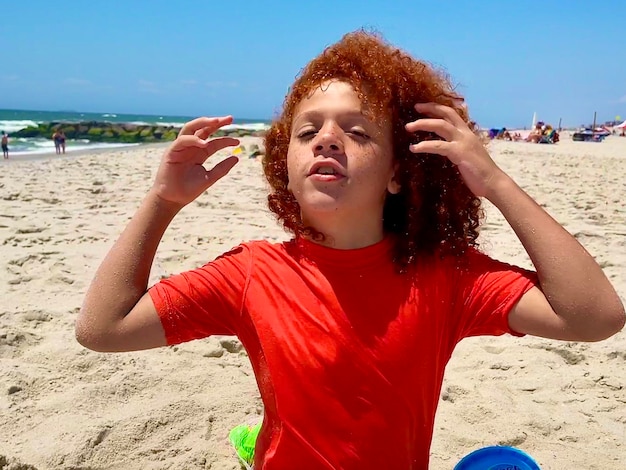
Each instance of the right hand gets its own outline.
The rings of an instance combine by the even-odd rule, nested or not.
[[[180,131],[177,138],[163,156],[151,191],[163,200],[182,206],[189,204],[216,182],[230,171],[238,161],[237,157],[231,156],[220,162],[211,169],[207,171],[203,165],[208,158],[216,152],[225,148],[239,145],[240,141],[234,138],[224,137],[209,139],[209,136],[222,127],[233,122],[232,116],[211,118],[203,117],[187,122]]]

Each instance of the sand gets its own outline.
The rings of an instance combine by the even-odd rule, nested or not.
[[[173,347],[135,353],[101,354],[85,350],[74,340],[73,325],[92,274],[149,187],[162,151],[161,147],[139,147],[126,150],[2,162],[0,174],[0,456],[0,469],[182,469],[238,469],[237,461],[227,441],[227,431],[235,425],[260,418],[262,406],[248,358],[234,338],[213,338]],[[626,467],[626,336],[623,332],[601,343],[567,343],[528,337],[475,338],[462,341],[449,364],[434,432],[431,470],[450,470],[463,455],[483,445],[512,444],[532,454],[544,469],[617,469]],[[610,137],[602,144],[573,142],[565,135],[558,145],[496,142],[491,147],[493,157],[506,171],[589,249],[612,279],[623,301],[626,297],[626,138]],[[266,188],[259,161],[244,157],[232,173],[182,212],[164,236],[150,280],[198,266],[241,241],[262,238],[277,240],[288,238],[265,207]],[[494,257],[529,267],[528,257],[501,215],[487,204],[487,217],[481,237],[483,248]]]

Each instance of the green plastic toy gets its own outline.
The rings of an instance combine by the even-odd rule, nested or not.
[[[240,460],[246,469],[252,469],[254,458],[255,445],[262,423],[259,423],[253,426],[243,424],[237,426],[230,431],[229,436],[229,440],[235,449]]]

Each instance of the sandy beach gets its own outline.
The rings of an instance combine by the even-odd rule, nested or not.
[[[227,439],[228,430],[238,424],[260,419],[263,410],[249,360],[236,339],[215,337],[174,347],[134,353],[100,354],[83,349],[74,339],[74,322],[94,271],[149,188],[163,150],[160,146],[141,146],[122,150],[1,162],[0,181],[0,427],[0,469],[145,470],[235,470],[240,467]],[[516,446],[531,454],[545,470],[609,470],[626,468],[626,335],[624,331],[601,343],[567,343],[528,337],[475,338],[461,342],[448,366],[437,416],[432,449],[431,470],[451,470],[464,455],[479,447],[498,444]],[[626,302],[626,138],[609,136],[603,143],[572,142],[566,134],[556,146],[496,141],[490,147],[494,159],[532,196],[587,247],[614,284]],[[288,238],[266,207],[266,187],[259,160],[244,157],[228,176],[180,213],[165,235],[153,266],[151,281],[198,266],[240,242],[253,239],[282,240]],[[528,257],[502,216],[487,203],[480,245],[491,256],[530,268]],[[251,137],[242,139],[246,148],[260,139]]]

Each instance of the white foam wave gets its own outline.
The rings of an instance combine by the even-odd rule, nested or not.
[[[270,125],[263,123],[250,123],[248,124],[233,124],[225,126],[222,129],[226,130],[241,129],[253,131],[260,131],[269,129]]]
[[[46,149],[50,149],[54,148],[54,142],[50,140],[40,141],[31,140],[29,143],[33,145],[37,148]]]
[[[70,153],[83,150],[102,149],[111,149],[136,146],[141,144],[133,143],[89,143],[89,140],[81,140],[75,141],[71,140],[67,142],[66,153]],[[16,155],[25,155],[48,154],[52,153],[54,150],[54,143],[51,141],[30,141],[28,149],[22,150],[17,147],[13,153]]]
[[[136,121],[132,121],[127,124],[129,124],[141,126],[164,126],[179,127],[179,128],[183,126],[184,122],[156,122]]]
[[[249,123],[245,124],[233,124],[222,127],[222,129],[227,130],[235,130],[240,129],[252,131],[261,131],[269,129],[269,125],[265,123]],[[181,128],[186,122],[154,122],[150,123],[146,122],[133,122],[130,124],[143,125],[149,125],[168,126],[172,127]]]
[[[0,131],[3,130],[9,134],[30,126],[37,126],[38,122],[30,120],[0,120]],[[265,123],[248,123],[246,124],[233,124],[222,127],[225,130],[233,130],[240,129],[252,131],[261,131],[269,129],[269,125]],[[131,124],[141,126],[149,126],[154,125],[174,127],[181,128],[184,124],[184,122],[156,122],[135,121],[128,123]],[[103,114],[102,116],[114,117],[117,115],[111,114]]]
[[[181,128],[184,124],[184,122],[156,122],[158,123],[153,123],[153,125],[163,126],[167,127],[168,126]]]
[[[77,144],[79,145],[70,145],[66,148],[66,152],[69,152],[81,150],[102,149],[111,149],[127,147],[131,147],[141,145],[137,143],[92,143],[94,144],[83,145]]]
[[[31,126],[37,126],[38,124],[37,122],[30,120],[0,120],[0,131],[4,131],[9,134],[25,128]]]
[[[234,123],[236,124],[227,125],[221,128],[224,130],[235,130],[240,129],[252,131],[258,131],[267,130],[269,127],[269,125],[265,123],[256,123],[238,124]],[[145,122],[133,122],[130,124],[143,125],[149,125],[168,126],[180,128],[186,123],[184,122],[155,122],[151,123]]]

